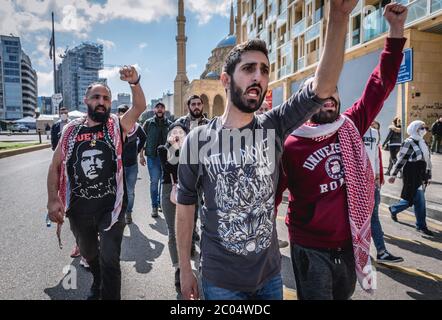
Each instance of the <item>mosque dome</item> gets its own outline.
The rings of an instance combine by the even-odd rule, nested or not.
[[[234,35],[229,35],[227,36],[219,42],[216,48],[233,47],[236,45],[236,36]]]

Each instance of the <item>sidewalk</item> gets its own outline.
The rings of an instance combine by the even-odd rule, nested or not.
[[[426,198],[427,216],[442,222],[442,154],[432,154],[432,181],[426,191]],[[389,176],[384,177],[386,181],[382,189],[381,194],[382,198],[381,201],[386,204],[389,205],[399,200],[402,188],[402,179],[397,179],[395,183],[391,184],[387,182]],[[384,173],[387,170],[390,156],[388,151],[383,150],[382,159],[383,159]]]

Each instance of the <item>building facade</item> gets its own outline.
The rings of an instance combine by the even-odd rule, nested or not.
[[[313,74],[323,49],[326,31],[329,0],[237,0],[237,18],[241,28],[236,32],[240,42],[253,38],[261,38],[268,43],[271,71],[271,80],[270,87],[274,106],[280,104],[298,89],[303,80]],[[390,96],[378,118],[381,122],[382,136],[386,137],[388,125],[394,116],[402,114],[402,100],[404,100],[405,124],[419,118],[429,124],[442,114],[442,0],[398,0],[409,7],[405,36],[408,40],[405,47],[413,50],[413,80],[404,84],[404,99],[402,99],[401,87],[397,86]],[[391,1],[385,0],[360,0],[350,17],[346,42],[345,62],[339,85],[343,109],[352,105],[359,97],[372,70],[376,66],[389,27],[382,16],[383,7]]]
[[[118,93],[117,96],[117,100],[113,100],[112,103],[111,112],[116,114],[118,106],[125,104],[131,106],[132,104],[131,99],[131,95],[126,93]]]
[[[24,53],[21,47],[20,37],[6,36],[1,35],[0,38],[0,120],[16,120],[25,117],[34,117],[37,104],[37,76],[36,71],[32,68],[32,64],[29,56]]]
[[[103,45],[87,42],[85,42],[80,45],[67,51],[64,56],[63,61],[59,67],[60,71],[58,73],[62,80],[58,87],[62,87],[63,101],[63,106],[67,107],[70,110],[78,110],[82,112],[87,112],[87,107],[83,101],[84,95],[87,88],[92,82],[106,82],[106,79],[99,79],[99,71],[103,69]]]

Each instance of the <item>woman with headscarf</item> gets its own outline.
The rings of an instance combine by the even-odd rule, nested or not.
[[[393,166],[397,160],[397,155],[400,149],[402,143],[401,130],[401,121],[399,117],[395,117],[392,122],[392,123],[389,127],[389,132],[383,144],[383,148],[386,149],[387,144],[390,152],[390,157],[389,166],[387,171],[384,175],[390,175],[391,170]]]
[[[425,190],[431,179],[431,158],[429,148],[424,139],[425,134],[428,132],[428,128],[423,121],[417,120],[408,125],[407,132],[410,137],[405,140],[400,150],[397,161],[394,167],[392,175],[389,180],[390,183],[394,183],[397,173],[403,169],[403,187],[401,195],[401,200],[389,207],[392,219],[397,222],[397,215],[409,207],[414,206],[414,210],[416,218],[416,229],[420,232],[426,235],[433,236],[433,232],[428,229],[426,222]]]

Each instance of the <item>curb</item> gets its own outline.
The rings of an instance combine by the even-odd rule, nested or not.
[[[0,152],[0,159],[9,157],[22,154],[40,150],[48,148],[52,147],[51,146],[51,144],[45,143],[47,144],[44,143],[34,146],[25,147],[23,148]]]

